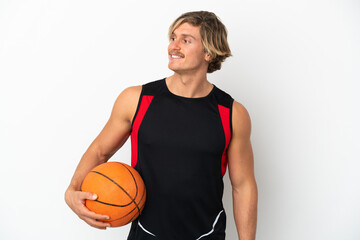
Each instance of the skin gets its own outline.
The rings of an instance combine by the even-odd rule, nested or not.
[[[96,199],[93,193],[80,192],[81,183],[88,172],[96,166],[107,161],[127,140],[130,135],[131,122],[135,113],[142,86],[130,86],[123,90],[115,101],[110,118],[100,133],[92,143],[82,157],[76,169],[70,184],[65,193],[65,201],[74,212],[83,220],[91,226],[101,229],[106,229],[109,225],[98,220],[106,219],[107,216],[99,215],[88,210],[84,205],[85,199]],[[233,134],[227,151],[229,175],[232,186],[233,204],[234,217],[238,233],[239,239],[244,240],[255,240],[257,213],[257,187],[254,175],[254,162],[252,148],[250,140],[251,130],[251,121],[247,109],[235,100],[232,109]],[[206,78],[208,65],[211,58],[209,54],[205,53],[201,42],[200,28],[183,22],[172,34],[168,48],[169,68],[175,73],[166,79],[166,83],[170,91],[179,96],[195,98],[205,96],[212,90],[213,86]]]
[[[207,70],[209,62],[211,59],[209,54],[205,53],[201,42],[200,27],[195,27],[187,23],[184,23],[179,26],[172,34],[168,48],[169,58],[168,68],[174,71],[173,75],[166,79],[167,85],[171,92],[177,95],[194,98],[205,96],[210,92],[213,86],[206,78]],[[179,59],[173,58],[171,55],[178,55],[182,57]]]

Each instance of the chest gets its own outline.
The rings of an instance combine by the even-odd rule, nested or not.
[[[152,149],[170,149],[175,153],[188,154],[192,156],[201,155],[213,155],[217,156],[223,152],[225,145],[225,137],[220,115],[216,104],[210,101],[194,102],[184,102],[177,99],[165,98],[154,98],[148,109],[139,129],[139,144]]]

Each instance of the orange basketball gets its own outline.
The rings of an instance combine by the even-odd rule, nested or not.
[[[85,204],[88,209],[96,213],[106,215],[111,219],[102,221],[110,223],[111,227],[117,227],[125,225],[135,220],[140,214],[144,208],[146,197],[146,191],[144,183],[139,173],[132,167],[126,164],[118,162],[108,162],[97,166],[88,173],[83,182],[81,187],[81,191],[95,193],[99,197],[95,200],[86,200]]]

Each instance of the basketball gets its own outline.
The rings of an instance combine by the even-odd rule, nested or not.
[[[144,183],[139,173],[132,167],[124,163],[116,162],[107,162],[97,166],[88,173],[84,179],[81,187],[81,191],[94,193],[99,197],[95,200],[86,200],[85,204],[88,209],[96,213],[106,215],[111,218],[108,220],[100,220],[108,223],[113,227],[117,227],[125,225],[135,220],[141,213],[144,207],[146,198],[146,191]]]

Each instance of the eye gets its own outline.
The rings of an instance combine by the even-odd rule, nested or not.
[[[187,44],[190,43],[190,41],[185,39],[183,40],[184,42],[185,43]]]

